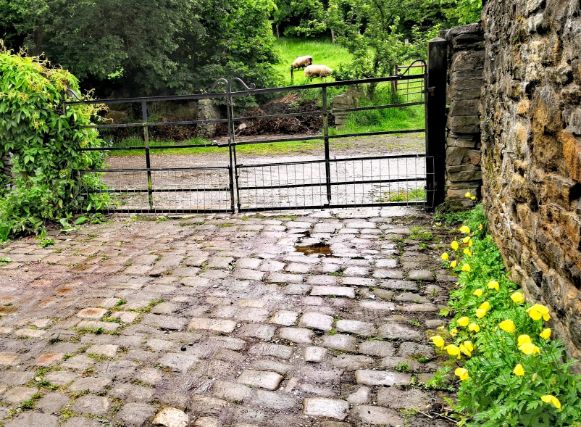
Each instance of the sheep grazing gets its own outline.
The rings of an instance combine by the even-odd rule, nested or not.
[[[299,69],[304,68],[312,64],[313,60],[312,56],[301,56],[296,58],[293,62],[291,66],[292,69]]]
[[[305,77],[310,78],[323,78],[331,76],[332,72],[332,69],[324,65],[310,65],[305,68],[304,73]]]

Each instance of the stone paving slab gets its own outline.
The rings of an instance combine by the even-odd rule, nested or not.
[[[41,249],[35,239],[21,239],[0,247],[0,258],[11,260],[0,265],[0,426],[153,426],[246,426],[447,425],[443,420],[430,419],[415,410],[427,412],[443,397],[420,386],[438,366],[426,333],[442,323],[437,311],[444,305],[454,279],[441,269],[438,245],[440,238],[429,217],[417,210],[372,208],[259,214],[242,216],[210,215],[158,220],[154,217],[112,217],[107,223],[85,226],[69,234],[51,233],[56,245]],[[427,244],[410,239],[411,226],[430,228],[436,238]],[[329,244],[325,253],[302,253],[297,246]]]

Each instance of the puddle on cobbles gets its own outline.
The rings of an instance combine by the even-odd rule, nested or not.
[[[332,252],[330,244],[325,243],[321,242],[317,243],[308,245],[296,245],[295,250],[302,253],[306,255],[313,255],[332,256]]]

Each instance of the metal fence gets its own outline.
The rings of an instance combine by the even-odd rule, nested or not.
[[[415,76],[416,78],[409,79],[398,81],[394,81],[393,87],[395,92],[406,102],[423,97],[425,90],[425,83],[426,65],[425,63],[416,61],[411,65],[405,66],[395,66],[395,74],[405,76]]]
[[[426,127],[411,129],[389,129],[367,132],[342,132],[329,126],[334,114],[356,114],[363,111],[425,107],[424,90],[412,101],[394,97],[393,102],[333,109],[330,91],[385,85],[389,86],[419,79],[425,80],[428,76],[403,74],[380,78],[310,84],[298,86],[258,89],[246,85],[239,79],[221,79],[211,93],[176,96],[164,96],[81,101],[72,101],[67,104],[87,103],[108,105],[127,104],[140,112],[140,120],[129,120],[124,123],[100,123],[93,125],[104,133],[109,129],[139,131],[140,141],[120,146],[110,142],[102,147],[84,149],[101,151],[108,156],[104,169],[79,171],[100,176],[106,185],[103,191],[113,195],[108,212],[141,213],[180,213],[225,212],[307,208],[401,205],[425,205],[434,189],[434,158],[425,154],[425,150],[410,154],[359,153],[357,149],[340,155],[332,154],[335,141],[343,140],[358,141],[362,138],[423,133]],[[301,117],[313,114],[322,118],[321,132],[307,135],[282,135],[240,138],[237,132],[241,124],[255,119],[272,120],[283,117]],[[250,97],[273,97],[305,92],[318,101],[318,110],[264,115],[244,115],[239,102]],[[173,103],[196,102],[204,99],[215,100],[223,106],[225,118],[206,120],[187,120],[165,121],[150,117],[150,108],[157,103]],[[209,124],[227,126],[227,138],[222,142],[167,144],[152,143],[151,130],[163,126],[197,126]],[[298,157],[270,158],[246,156],[242,146],[258,146],[262,144],[310,144],[318,149],[318,153]],[[81,197],[94,190],[80,189]],[[206,155],[208,150],[214,151],[212,156]]]

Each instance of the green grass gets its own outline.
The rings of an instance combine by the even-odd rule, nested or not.
[[[283,81],[284,85],[291,85],[290,66],[296,57],[309,55],[313,57],[313,63],[325,65],[334,70],[341,64],[349,64],[352,60],[352,55],[343,47],[337,44],[333,44],[330,40],[323,39],[315,40],[309,40],[289,38],[279,38],[275,46],[280,58],[280,62],[274,67]],[[304,78],[303,70],[296,70],[294,74],[294,84],[297,85],[308,83],[308,79]],[[332,78],[328,78],[327,81],[332,81]]]
[[[379,196],[377,202],[398,202],[421,201],[426,200],[426,190],[422,188],[408,189],[400,189],[396,191],[383,193],[380,197]]]
[[[417,105],[408,107],[361,111],[350,113],[345,126],[340,130],[345,133],[362,132],[374,132],[390,130],[402,130],[423,129],[425,125],[424,105]],[[397,96],[393,95],[391,90],[390,83],[386,82],[378,85],[372,98],[365,96],[361,96],[360,101],[360,107],[385,105],[406,102]]]

